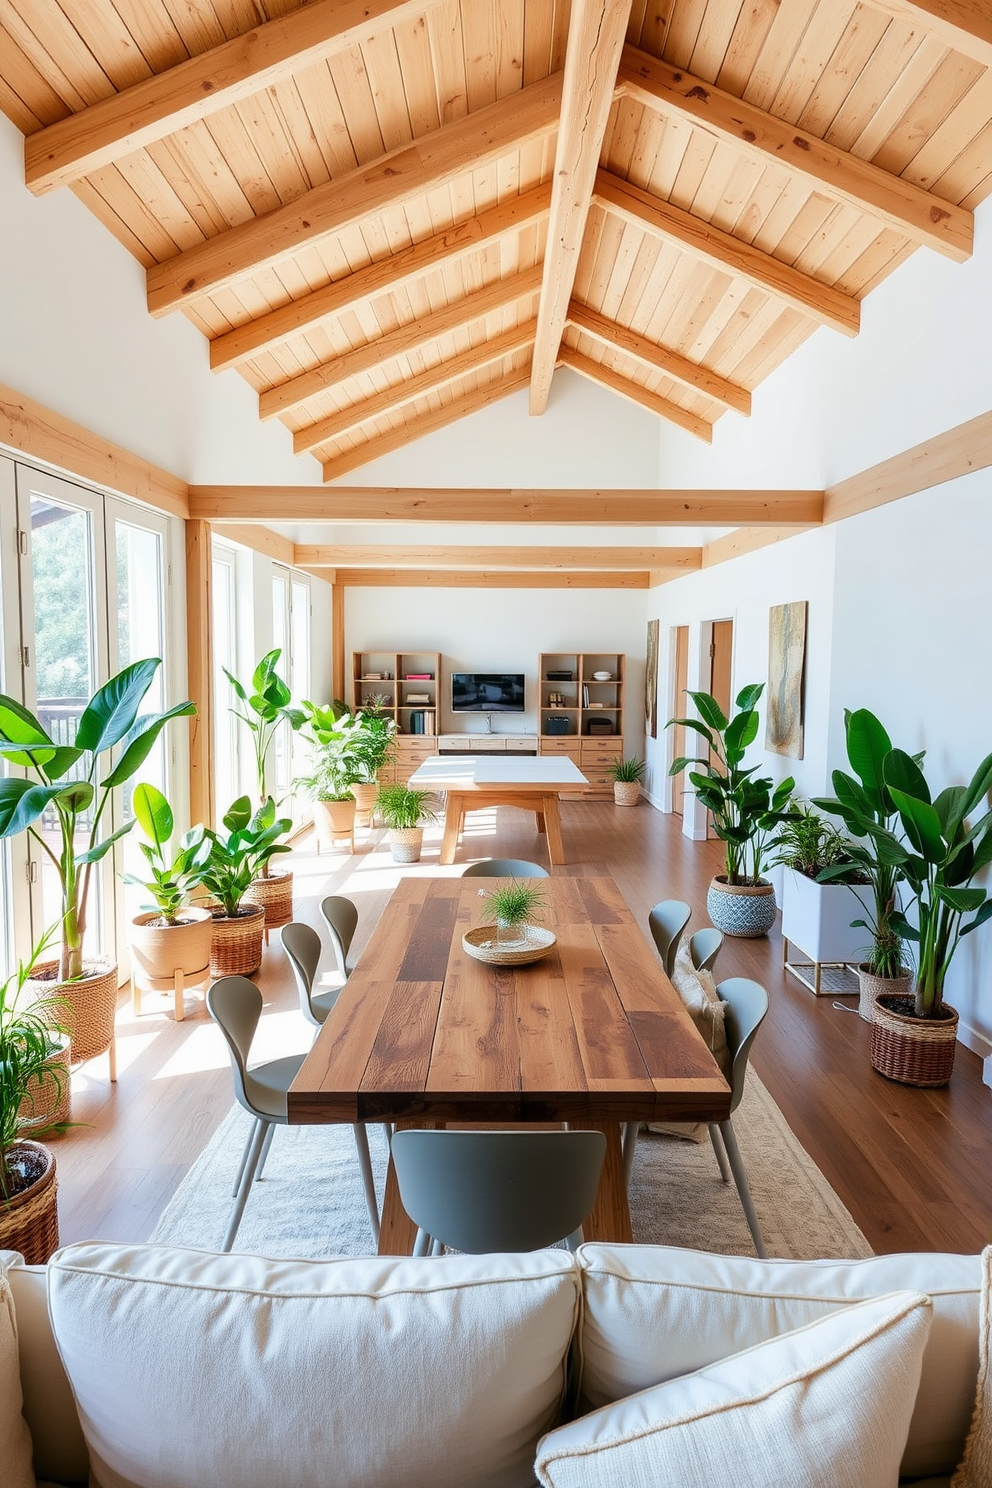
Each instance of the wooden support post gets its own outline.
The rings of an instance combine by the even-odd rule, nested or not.
[[[198,713],[192,721],[190,737],[190,808],[192,821],[212,825],[214,792],[213,785],[211,602],[211,526],[206,520],[193,519],[186,521],[186,568],[188,683],[189,695],[197,705]]]
[[[344,585],[335,581],[331,586],[332,594],[332,698],[343,699],[345,695],[345,676]]]

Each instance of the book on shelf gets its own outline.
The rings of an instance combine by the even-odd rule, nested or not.
[[[405,674],[405,680],[424,681],[429,681],[433,680],[433,674],[429,673],[408,673]]]
[[[405,704],[427,703],[431,701],[429,693],[408,693],[404,699]]]
[[[433,709],[424,710],[423,716],[424,720],[424,734],[434,736],[436,731],[435,726],[435,721],[436,715]]]
[[[589,685],[583,684],[582,693],[583,691],[583,707],[589,708],[590,703]]]

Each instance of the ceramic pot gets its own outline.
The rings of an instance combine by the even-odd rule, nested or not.
[[[418,827],[403,829],[390,829],[389,836],[393,860],[399,863],[411,863],[419,861],[421,856],[423,836],[423,827]]]
[[[80,1063],[111,1050],[112,1080],[115,1074],[113,1067],[113,1050],[118,987],[118,967],[103,961],[84,961],[84,976],[80,981],[58,981],[59,961],[53,961],[38,964],[26,984],[28,996],[35,999],[58,999],[59,1006],[52,1016],[52,1023],[70,1037],[72,1063]]]
[[[323,801],[317,800],[313,802],[313,815],[317,838],[318,853],[325,847],[333,850],[336,841],[347,839],[350,844],[350,849],[354,852],[354,830],[356,810],[355,800],[350,797],[342,801]]]
[[[7,1202],[0,1202],[0,1250],[20,1251],[27,1265],[44,1265],[59,1245],[56,1167],[54,1154],[45,1145],[29,1140],[17,1141],[12,1150],[15,1157],[22,1155],[29,1161],[34,1161],[39,1168],[39,1176],[30,1186],[17,1193]]]
[[[160,914],[156,911],[142,913],[132,919],[130,940],[133,962],[132,975],[139,974],[143,983],[173,980],[178,969],[188,978],[202,972],[209,966],[213,923],[211,910],[185,905],[178,913],[177,923],[172,926],[162,923]]]
[[[769,883],[761,882],[755,885],[729,885],[724,874],[712,878],[707,895],[707,910],[712,924],[725,934],[745,938],[756,938],[766,934],[774,922],[776,910],[773,886]]]
[[[222,912],[213,916],[210,958],[210,975],[214,978],[229,975],[249,976],[257,970],[262,961],[262,946],[265,923],[265,912],[261,906],[243,904],[238,915],[231,918]]]
[[[379,788],[377,782],[357,783],[351,786],[356,808],[355,820],[357,825],[365,827],[370,826]]]
[[[884,993],[875,1000],[872,1026],[870,1060],[873,1068],[890,1080],[922,1088],[936,1088],[947,1084],[951,1078],[956,1050],[958,1012],[945,1004],[941,1006],[939,1019],[921,1019],[896,1010],[892,1005],[900,1000],[893,995]]]
[[[903,997],[909,995],[912,982],[912,974],[906,970],[897,978],[883,978],[871,973],[863,963],[857,969],[860,992],[859,1002],[857,1011],[864,1020],[870,1023],[874,1021],[874,1005],[879,995],[884,994]]]
[[[242,903],[258,905],[263,908],[265,917],[265,933],[289,923],[293,917],[293,875],[291,871],[255,878],[244,896]]]

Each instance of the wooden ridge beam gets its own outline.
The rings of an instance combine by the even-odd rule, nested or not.
[[[439,545],[295,544],[294,565],[316,572],[328,569],[449,569],[578,571],[662,569],[675,572],[691,572],[700,569],[702,549],[697,547],[594,546],[476,547],[465,545]]]
[[[569,308],[568,321],[574,328],[588,334],[601,343],[633,358],[652,371],[660,373],[692,391],[715,401],[746,416],[751,413],[751,395],[749,391],[711,370],[651,341],[594,310],[573,300]]]
[[[572,348],[563,345],[559,357],[560,363],[592,381],[620,395],[679,426],[689,433],[707,442],[712,442],[712,423],[682,408],[603,364],[585,356]]]
[[[384,210],[404,204],[498,160],[505,154],[556,130],[561,98],[561,74],[552,75],[309,191],[296,200],[222,232],[202,244],[182,252],[146,271],[148,306],[152,315],[161,315],[272,264],[329,234],[339,233]]]
[[[537,321],[532,319],[491,340],[486,341],[404,382],[392,386],[294,434],[294,453],[304,453],[355,431],[371,419],[397,412],[419,398],[447,387],[462,378],[533,345]]]
[[[439,311],[427,319],[418,319],[317,367],[263,391],[259,396],[259,413],[262,420],[288,413],[319,394],[417,349],[530,295],[536,295],[540,288],[541,266],[536,265],[504,280],[499,280]]]
[[[666,62],[627,45],[618,76],[628,96],[659,113],[674,112],[764,161],[772,160],[800,174],[839,199],[878,218],[898,232],[961,263],[971,254],[973,243],[973,214],[822,140]]]
[[[285,16],[267,22],[34,133],[25,140],[25,177],[28,188],[39,195],[73,182],[206,117],[286,79],[292,73],[366,42],[385,30],[413,19],[438,0],[318,0]]]
[[[328,489],[311,486],[254,486],[194,485],[189,488],[190,516],[220,524],[249,521],[448,522],[560,524],[564,525],[747,526],[819,525],[823,512],[822,490],[729,490],[442,488],[390,488],[378,486],[344,486]]]
[[[832,523],[992,466],[992,410],[950,429],[828,488],[825,494],[823,522]]]
[[[560,347],[583,240],[600,153],[615,94],[616,81],[632,0],[572,0],[569,22],[547,244],[530,389],[529,412],[537,417],[545,411]]]
[[[982,0],[871,0],[871,9],[879,10],[924,29],[954,50],[988,67],[992,65],[992,13]]]
[[[647,589],[650,585],[649,572],[604,570],[560,571],[450,570],[364,569],[337,569],[337,582],[347,587],[416,587],[442,589],[452,588],[601,589]]]
[[[235,366],[329,318],[338,317],[370,299],[390,294],[430,273],[448,267],[547,216],[550,203],[550,185],[544,184],[419,242],[219,336],[210,342],[210,367],[216,371]]]
[[[767,546],[779,543],[810,529],[813,524],[773,527],[742,527],[705,545],[702,550],[702,568],[708,568]]]
[[[414,424],[379,436],[323,464],[323,476],[325,483],[406,445],[419,438],[496,402],[527,385],[529,378],[529,367],[524,372],[472,391],[430,413],[419,416]]]
[[[777,296],[799,312],[846,335],[855,336],[860,328],[860,304],[856,299],[801,272],[716,227],[606,171],[598,171],[593,201],[605,210],[703,260],[720,272],[738,275],[757,288]]]

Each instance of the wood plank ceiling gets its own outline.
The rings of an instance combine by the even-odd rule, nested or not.
[[[543,411],[555,366],[566,365],[705,440],[728,409],[747,416],[753,389],[818,327],[856,335],[862,298],[922,243],[958,261],[970,253],[973,207],[992,190],[992,18],[982,0],[486,0],[187,0],[0,0],[0,106],[25,134],[26,182],[36,194],[69,187],[146,267],[150,313],[184,312],[209,340],[213,368],[236,368],[258,392],[261,418],[280,418],[331,480],[528,384],[532,414]]]

